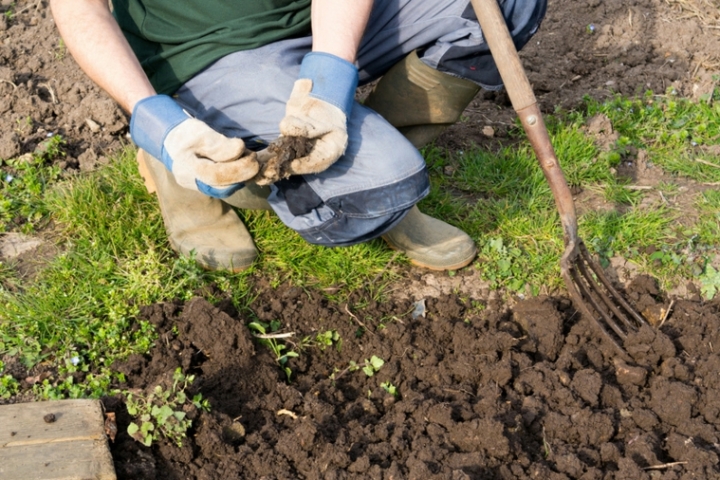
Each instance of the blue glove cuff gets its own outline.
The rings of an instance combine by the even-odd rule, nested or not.
[[[243,182],[233,184],[227,187],[220,188],[211,186],[201,181],[196,179],[196,184],[199,191],[204,194],[208,196],[216,198],[223,199],[228,197],[237,191],[245,187],[245,183]]]
[[[341,58],[331,54],[320,52],[312,52],[305,55],[302,62],[299,77],[301,79],[310,79],[313,83],[311,96],[327,102],[338,107],[349,117],[353,105],[355,93],[358,83],[358,70],[355,65]]]
[[[173,165],[167,165],[169,158],[164,152],[163,144],[166,137],[171,130],[179,124],[190,118],[177,103],[170,97],[166,95],[154,95],[137,102],[133,110],[130,123],[130,131],[131,137],[135,144],[147,152],[152,156],[166,163],[167,168],[171,169]]]

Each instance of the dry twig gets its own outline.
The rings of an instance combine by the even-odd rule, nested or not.
[[[671,300],[670,304],[667,309],[664,313],[663,317],[658,327],[659,329],[663,325],[669,316],[670,313],[674,305],[675,301],[675,299]]]
[[[12,85],[15,91],[18,87],[19,86],[11,81],[3,79],[0,79],[0,82],[6,83]]]
[[[366,327],[359,319],[359,318],[350,311],[347,304],[345,306],[345,310],[355,321],[357,323],[361,326],[364,330],[374,336],[374,332],[373,332]]]
[[[656,465],[645,467],[644,470],[657,470],[669,468],[680,465],[684,465],[688,463],[687,461],[681,461],[679,462],[674,462]]]
[[[715,168],[720,168],[720,165],[704,160],[695,158],[694,161],[695,161],[702,164],[714,167]]]
[[[293,337],[296,334],[293,332],[288,332],[288,333],[266,334],[254,334],[255,337],[263,339],[280,339]]]

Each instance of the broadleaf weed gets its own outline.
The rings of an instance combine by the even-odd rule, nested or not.
[[[202,398],[202,394],[197,394],[191,399],[187,396],[186,389],[194,380],[194,375],[185,375],[180,367],[174,371],[172,386],[166,390],[159,385],[155,387],[151,393],[145,396],[126,391],[126,405],[128,412],[135,420],[128,425],[127,432],[132,438],[146,446],[150,446],[154,441],[158,440],[161,436],[181,447],[187,431],[192,426],[192,422],[187,416],[185,409],[191,405],[200,410],[209,411],[210,407],[209,402]]]

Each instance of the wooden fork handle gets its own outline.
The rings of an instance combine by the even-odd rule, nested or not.
[[[522,66],[517,50],[508,30],[506,22],[496,0],[471,0],[485,39],[490,49],[514,109],[518,115],[552,191],[564,230],[566,244],[577,239],[577,222],[573,199],[557,159],[530,83]]]

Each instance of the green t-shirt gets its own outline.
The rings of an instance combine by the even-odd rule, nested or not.
[[[242,0],[236,1],[206,0],[113,0],[113,13],[151,82],[159,93],[171,94],[194,75],[213,62],[232,52],[256,48],[276,41],[310,34],[310,0]]]

